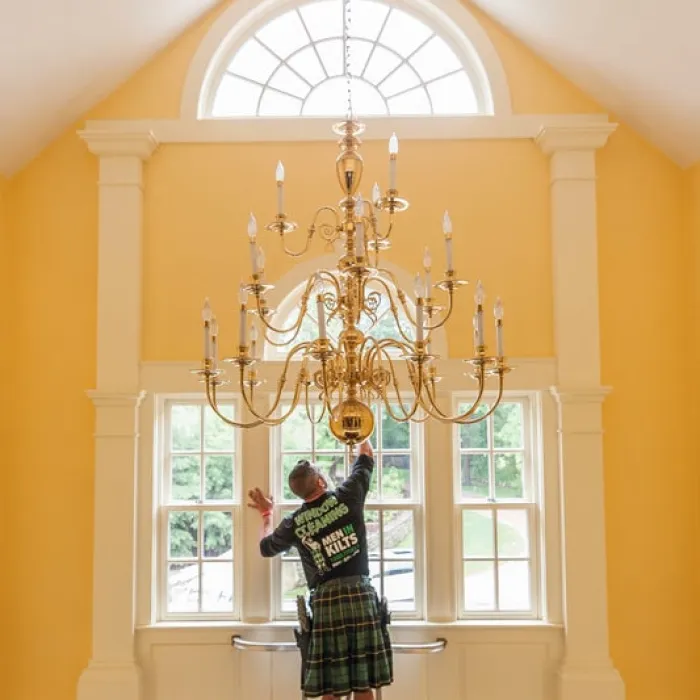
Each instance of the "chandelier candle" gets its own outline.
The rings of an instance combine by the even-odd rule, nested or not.
[[[194,370],[204,385],[208,403],[223,421],[238,428],[281,425],[301,406],[312,416],[318,403],[317,421],[325,419],[334,437],[350,447],[368,438],[374,431],[373,404],[380,401],[391,418],[400,422],[430,419],[452,424],[478,423],[493,413],[503,397],[505,375],[510,371],[503,354],[503,308],[499,299],[494,307],[497,355],[488,356],[483,329],[483,304],[485,297],[481,281],[476,286],[474,324],[475,354],[464,361],[471,365],[469,376],[475,381],[475,400],[463,413],[452,414],[437,402],[438,357],[431,353],[433,333],[447,324],[453,316],[455,292],[468,283],[455,275],[452,245],[452,222],[446,211],[442,217],[446,256],[445,278],[434,282],[431,255],[426,247],[422,257],[424,274],[415,275],[413,296],[403,290],[395,274],[382,261],[397,236],[396,218],[410,203],[399,195],[396,176],[398,139],[394,133],[389,142],[389,188],[383,193],[375,182],[370,200],[364,200],[359,193],[364,167],[359,138],[365,127],[351,117],[333,127],[340,148],[334,166],[342,196],[337,206],[320,205],[304,233],[284,214],[283,164],[276,165],[277,215],[263,229],[281,241],[282,251],[293,259],[303,256],[315,240],[339,250],[334,266],[312,272],[304,283],[292,320],[276,318],[265,295],[274,286],[262,280],[266,260],[257,239],[257,221],[251,212],[248,225],[252,273],[250,279],[241,285],[238,353],[222,360],[234,366],[231,380],[217,366],[218,328],[207,300],[201,313],[204,324],[204,358],[201,368]],[[257,375],[258,329],[252,324],[247,347],[247,316],[254,313],[266,340],[287,350],[270,406],[259,406],[253,389],[263,382]],[[231,381],[253,419],[241,423],[224,415],[218,408],[217,390]],[[415,232],[401,243],[417,238]],[[283,402],[284,391],[293,395]],[[493,393],[486,393],[492,381]],[[415,308],[408,299],[415,298]]]
[[[284,183],[285,173],[284,167],[281,161],[278,161],[275,174],[277,186],[277,204],[278,214],[280,217],[284,215],[284,191],[283,187]]]
[[[445,239],[447,274],[449,275],[453,272],[452,229],[452,223],[448,212],[445,210],[443,217],[443,231]]]
[[[250,213],[247,230],[249,238],[249,246],[251,266],[254,275],[258,273],[258,264],[257,260],[258,256],[256,239],[257,229],[257,222],[253,213]]]
[[[211,324],[211,353],[212,365],[213,369],[217,369],[218,361],[218,325],[216,317],[212,317]]]

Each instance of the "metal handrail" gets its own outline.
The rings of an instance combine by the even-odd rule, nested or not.
[[[233,635],[231,639],[231,644],[235,649],[243,651],[274,652],[281,652],[298,651],[298,645],[294,642],[258,642],[243,639],[240,635]],[[406,654],[432,654],[442,652],[445,648],[448,641],[444,638],[439,638],[432,642],[422,643],[393,643],[391,647],[394,652]]]

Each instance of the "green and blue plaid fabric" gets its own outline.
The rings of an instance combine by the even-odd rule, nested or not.
[[[343,696],[355,691],[360,692],[388,685],[393,682],[393,659],[389,634],[381,619],[378,596],[368,577],[353,577],[351,582],[341,579],[322,584],[311,594],[312,627],[308,658],[302,689],[307,697],[327,695]]]

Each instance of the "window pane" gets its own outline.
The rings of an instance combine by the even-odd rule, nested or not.
[[[390,113],[393,115],[410,114],[431,114],[431,109],[427,94],[424,88],[420,87],[388,100]]]
[[[314,462],[326,478],[328,482],[329,488],[334,489],[341,485],[345,478],[344,454],[330,455],[317,456]]]
[[[315,425],[315,446],[316,450],[325,450],[342,451],[342,445],[333,435],[330,430],[328,423],[328,413],[326,412],[323,418],[319,423]],[[320,415],[321,409],[320,407],[316,407],[316,416]]]
[[[385,407],[382,407],[382,449],[386,450],[399,449],[410,449],[410,424],[407,422],[398,422],[393,419]],[[391,408],[394,414],[398,416],[402,416],[402,411],[398,405],[392,404]]]
[[[393,9],[381,34],[379,42],[396,51],[403,56],[407,56],[432,34],[431,30],[424,24],[410,15],[400,10]]]
[[[309,85],[300,78],[291,70],[287,67],[283,65],[275,72],[270,80],[270,86],[297,96],[303,99],[311,89]]]
[[[530,571],[529,562],[525,561],[510,562],[499,562],[499,609],[506,611],[528,611],[532,607],[530,587]]]
[[[296,11],[290,11],[274,19],[257,32],[257,37],[278,56],[285,58],[293,52],[308,43],[308,37]]]
[[[365,69],[363,77],[371,83],[377,84],[382,80],[395,68],[400,64],[401,59],[397,54],[386,49],[377,45]]]
[[[307,591],[306,583],[301,562],[297,562],[283,561],[281,565],[282,570],[281,575],[282,610],[290,612],[296,610],[296,597],[299,595],[306,595]]]
[[[493,562],[477,561],[464,561],[464,606],[466,611],[495,611],[495,590],[494,567]]]
[[[461,64],[454,52],[444,40],[438,36],[434,36],[420,49],[416,53],[410,60],[411,65],[417,70],[423,80],[426,81],[442,76],[449,72],[457,70],[461,68]]]
[[[501,403],[494,412],[493,417],[494,443],[494,448],[523,448],[523,424],[522,405],[519,403]]]
[[[167,579],[167,611],[171,613],[186,613],[198,611],[199,587],[199,566],[195,564],[172,564],[168,564]]]
[[[213,455],[205,457],[205,500],[233,500],[233,457],[225,455]]]
[[[285,451],[308,451],[307,459],[311,457],[312,439],[312,428],[304,409],[298,407],[294,412],[282,425],[282,449]],[[289,409],[289,405],[282,407],[283,414],[287,413]]]
[[[203,612],[230,612],[233,608],[233,562],[203,562],[202,567],[202,599],[201,604]]]
[[[383,511],[383,542],[384,550],[382,555],[386,558],[415,558],[414,543],[414,524],[412,511],[404,510]]]
[[[173,451],[196,451],[200,449],[201,439],[201,419],[200,406],[196,405],[191,405],[173,404],[171,411],[171,446]]]
[[[366,38],[370,40],[375,40],[378,36],[389,9],[386,5],[375,2],[363,0],[354,0],[352,6],[352,24],[351,29],[352,35]]]
[[[472,84],[465,72],[461,71],[430,83],[428,89],[435,114],[470,114],[478,112],[478,106]]]
[[[171,511],[168,516],[169,547],[168,549],[170,558],[184,558],[197,557],[198,547],[198,531],[199,525],[197,512],[189,511]]]
[[[348,44],[351,56],[351,69],[352,75],[361,75],[367,63],[367,61],[372,51],[373,46],[372,42],[363,40],[353,39],[349,39]]]
[[[320,82],[326,77],[315,49],[311,46],[303,49],[289,58],[288,64],[309,82],[314,85]]]
[[[403,65],[391,74],[381,83],[380,88],[384,96],[388,97],[417,86],[421,82],[415,71],[407,65]]]
[[[259,113],[260,116],[294,116],[300,114],[301,100],[277,92],[271,89],[266,89],[263,94],[260,104]]]
[[[224,75],[218,88],[212,109],[212,116],[220,117],[254,116],[257,112],[258,100],[262,91],[261,87],[242,79],[228,75]]]
[[[332,39],[330,40],[321,42],[317,44],[316,49],[321,59],[325,71],[328,76],[339,76],[343,75],[343,45],[342,40]]]
[[[232,548],[232,513],[223,511],[213,511],[203,513],[204,533],[204,557],[231,559],[233,555]]]
[[[201,487],[200,480],[200,457],[197,455],[182,455],[172,457],[171,462],[171,500],[176,501],[199,500]]]
[[[204,451],[233,451],[235,446],[235,429],[219,418],[209,406],[204,408]],[[219,407],[219,411],[228,418],[233,419],[234,415],[232,405],[223,405]]]
[[[313,90],[305,102],[303,110],[304,115],[323,116],[335,116],[345,114],[347,103],[347,83],[345,78],[332,78],[322,83]],[[351,79],[353,106],[356,112],[363,115],[381,115],[386,114],[386,106],[382,97],[375,87],[363,81]],[[331,333],[331,327],[329,321],[329,333]]]
[[[493,513],[489,510],[464,510],[462,516],[463,538],[463,557],[468,558],[494,558],[494,540]]]
[[[341,36],[343,32],[342,25],[342,6],[340,0],[326,0],[304,5],[299,10],[308,31],[314,40],[324,39],[324,38]]]
[[[368,547],[368,552],[370,557],[378,557],[380,553],[379,511],[366,509],[364,512],[365,518],[367,543]]]
[[[488,449],[488,419],[471,424],[459,425],[460,437],[460,447],[463,449]],[[471,418],[476,418],[484,415],[489,409],[484,405],[480,405]],[[470,408],[471,404],[464,403],[459,405],[458,410],[459,414],[464,414]]]
[[[389,454],[383,454],[382,459],[381,480],[382,478],[382,497],[388,499],[411,499],[411,456],[408,454],[393,455]]]
[[[415,565],[413,561],[390,561],[384,563],[383,572],[383,595],[387,598],[391,610],[398,611],[408,611],[415,610]]]
[[[513,510],[509,509],[497,511],[497,524],[498,554],[499,558],[517,558],[529,556],[529,543],[528,512],[524,510]]]
[[[487,454],[475,454],[461,454],[461,488],[462,498],[467,499],[481,499],[488,498],[489,494],[489,458]]]
[[[280,62],[278,58],[267,48],[253,37],[244,43],[234,56],[227,70],[236,75],[260,83],[265,83]]]
[[[496,498],[509,499],[521,499],[523,496],[523,453],[495,453],[495,492]]]

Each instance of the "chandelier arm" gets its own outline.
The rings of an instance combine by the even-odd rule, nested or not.
[[[429,333],[434,330],[438,329],[446,324],[450,318],[452,314],[454,305],[454,291],[453,287],[449,287],[448,292],[448,307],[446,312],[443,318],[437,323],[433,325],[424,324],[424,329]]]
[[[370,209],[370,216],[367,217],[373,232],[375,239],[381,241],[389,239],[393,230],[395,218],[395,212],[390,210],[389,215],[389,221],[386,232],[382,234],[379,228],[378,219],[374,203],[368,202]]]
[[[383,286],[386,291],[390,306],[390,310],[393,316],[400,334],[406,343],[412,345],[414,341],[403,330],[398,314],[398,310],[391,290],[387,282],[380,277],[376,277],[375,281]],[[414,326],[416,325],[415,321],[411,315],[409,310],[405,302],[405,297],[403,298],[399,295],[399,300],[401,301],[404,311],[410,323]],[[395,279],[393,281],[398,290]]]
[[[310,404],[309,389],[310,383],[305,383],[305,407],[307,416],[310,422],[318,426],[325,416],[326,412],[326,405],[322,403],[322,408],[320,417],[316,421],[312,416],[310,408]]]
[[[298,379],[295,386],[295,399],[293,403],[293,408],[282,419],[271,418],[272,414],[275,413],[281,401],[282,394],[286,384],[287,374],[292,358],[301,350],[305,350],[309,348],[312,343],[306,342],[298,344],[290,350],[285,360],[282,371],[278,380],[278,386],[276,395],[270,410],[265,414],[259,414],[252,404],[251,399],[246,392],[244,380],[244,374],[245,368],[243,364],[240,365],[239,386],[242,395],[246,406],[255,417],[268,425],[278,425],[289,417],[298,403],[298,396],[301,383]]]
[[[254,428],[264,424],[263,420],[257,420],[249,422],[238,422],[228,417],[221,413],[218,407],[218,403],[216,397],[216,384],[212,382],[209,376],[207,376],[205,382],[206,394],[207,402],[215,414],[228,425],[237,428]]]
[[[391,417],[399,422],[405,422],[412,420],[419,407],[419,393],[414,393],[414,401],[412,407],[407,410],[404,406],[400,391],[399,385],[393,360],[386,349],[378,344],[378,351],[384,355],[389,365],[389,369],[391,377],[390,383],[396,394],[396,402],[404,416],[403,418],[396,416],[391,408],[386,390],[382,391],[382,398]],[[394,341],[396,345],[401,346],[398,342]],[[409,374],[411,371],[411,367],[409,363]]]

